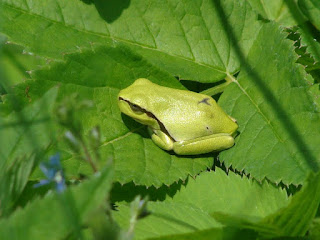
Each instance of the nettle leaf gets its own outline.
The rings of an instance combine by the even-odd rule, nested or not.
[[[4,88],[6,92],[10,92],[10,87],[22,82],[29,77],[27,71],[31,69],[34,69],[41,65],[45,64],[45,60],[42,58],[34,56],[28,54],[23,51],[23,47],[17,45],[11,44],[5,44],[1,47],[0,43],[1,54],[0,52],[0,63],[3,70],[0,72],[2,80],[0,84]],[[0,38],[1,40],[1,35]]]
[[[298,30],[298,31],[301,35],[301,42],[302,46],[306,47],[307,54],[308,53],[310,53],[314,60],[314,65],[315,63],[319,64],[320,60],[320,39],[317,39],[313,37],[309,32],[309,34],[305,32],[306,30],[308,28],[305,28],[305,30],[301,29]],[[320,69],[318,65],[315,65],[316,69]]]
[[[304,14],[319,31],[320,29],[320,2],[316,0],[298,0],[299,5]]]
[[[13,112],[6,117],[0,118],[0,140],[1,144],[0,153],[0,167],[2,170],[4,166],[12,164],[16,158],[20,158],[23,156],[27,156],[34,153],[39,153],[43,149],[47,147],[55,137],[54,124],[51,118],[53,106],[57,96],[58,89],[56,88],[48,88],[33,104],[26,106],[22,111]]]
[[[269,216],[262,221],[262,224],[274,226],[278,228],[277,234],[281,236],[304,236],[308,230],[311,224],[312,220],[315,216],[319,206],[320,202],[320,172],[316,173],[318,174],[311,173],[301,191],[294,195],[289,205],[274,214]]]
[[[66,239],[67,235],[79,233],[81,228],[91,216],[92,213],[104,205],[110,189],[111,188],[113,171],[110,165],[89,180],[74,187],[69,188],[62,193],[51,193],[42,199],[38,199],[27,205],[24,209],[20,209],[16,211],[8,218],[0,221],[0,239],[30,239],[34,240],[39,239]]]
[[[8,36],[10,41],[24,45],[27,50],[46,57],[61,59],[62,53],[75,51],[79,47],[90,47],[90,43],[99,43],[110,45],[121,43],[137,51],[155,65],[168,71],[173,75],[186,79],[192,79],[196,81],[209,82],[221,80],[228,74],[233,74],[239,70],[240,63],[233,46],[227,33],[224,29],[224,23],[221,17],[221,9],[223,9],[231,25],[235,26],[235,38],[244,53],[247,53],[256,37],[260,27],[256,14],[252,11],[250,6],[245,0],[215,1],[208,0],[186,1],[142,1],[136,0],[117,2],[95,0],[90,4],[77,0],[49,0],[44,4],[42,0],[32,1],[19,0],[13,1],[1,0],[2,14],[1,12],[2,26],[1,31]]]
[[[158,84],[182,89],[184,88],[176,79],[152,66],[140,56],[132,53],[129,49],[121,47],[114,48],[99,47],[84,52],[67,55],[64,62],[51,64],[48,68],[33,72],[31,81],[16,87],[16,95],[23,96],[25,85],[29,86],[29,95],[31,99],[37,99],[46,89],[59,84],[59,99],[77,92],[81,99],[93,100],[93,108],[77,115],[82,124],[84,133],[86,133],[96,125],[100,126],[102,137],[102,144],[99,150],[103,160],[98,164],[103,167],[107,159],[113,158],[115,165],[115,180],[124,183],[132,181],[136,184],[160,186],[164,184],[169,185],[180,179],[185,179],[189,174],[193,176],[213,165],[213,157],[209,156],[182,157],[170,154],[158,148],[149,137],[146,127],[121,114],[117,102],[117,97],[119,90],[131,85],[136,78],[145,77]],[[79,173],[86,174],[92,174],[91,167],[78,156],[73,154],[63,141],[59,147],[62,154],[63,163],[68,177],[77,177]],[[27,103],[27,98],[21,97]]]
[[[257,232],[264,238],[289,237],[303,237],[310,228],[315,235],[318,233],[313,229],[312,221],[316,214],[320,201],[320,173],[318,172],[317,174],[311,173],[301,191],[300,191],[292,197],[290,202],[287,206],[280,209],[276,212],[262,219],[258,219],[248,218],[243,215],[237,215],[218,213],[213,214],[215,219],[227,226],[253,230]],[[317,224],[315,220],[313,224]]]
[[[283,27],[287,28],[296,26],[301,37],[301,42],[303,46],[304,46],[314,59],[314,61],[319,62],[320,60],[320,46],[316,31],[307,23],[308,19],[317,27],[317,20],[319,26],[320,12],[319,1],[315,0],[263,0],[259,1],[253,0],[248,0],[250,3],[253,9],[265,19],[274,21],[278,23]]]
[[[195,205],[184,203],[153,202],[148,202],[147,208],[151,213],[150,215],[138,221],[135,227],[135,239],[148,239],[154,237],[163,237],[175,234],[191,233],[198,231],[214,228],[220,228],[223,226],[213,219],[210,215],[199,208]],[[112,213],[121,228],[128,229],[130,220],[130,206],[122,204],[118,207],[118,211]]]
[[[289,201],[286,191],[278,188],[265,182],[261,184],[247,178],[239,176],[232,172],[228,175],[220,169],[216,169],[216,171],[206,172],[196,177],[195,179],[189,178],[186,186],[181,186],[180,191],[175,194],[172,199],[168,197],[164,202],[148,202],[148,209],[151,214],[138,222],[135,230],[136,238],[141,239],[153,237],[167,237],[173,234],[178,234],[191,233],[200,234],[201,231],[216,228],[224,231],[223,226],[218,224],[209,217],[216,212],[221,212],[225,214],[245,216],[244,218],[260,220],[269,215],[288,205]],[[128,204],[119,203],[119,211],[114,213],[117,221],[124,228],[128,227],[130,214]],[[202,223],[204,218],[206,223]]]
[[[67,2],[52,0],[44,5],[33,2],[11,2],[3,0],[4,31],[11,39],[20,42],[39,54],[48,55],[55,53],[55,58],[60,58],[62,49],[70,51],[80,46],[91,46],[89,42],[100,42],[107,45],[120,43],[136,50],[159,67],[164,67],[173,74],[201,81],[212,81],[223,78],[227,74],[234,81],[223,94],[220,102],[230,115],[239,120],[240,130],[236,146],[220,155],[222,160],[240,170],[244,169],[258,179],[268,178],[277,182],[282,180],[286,183],[302,183],[310,169],[316,169],[318,154],[316,147],[318,143],[317,132],[319,128],[314,101],[307,93],[308,87],[304,70],[294,63],[297,58],[289,41],[284,41],[286,35],[280,34],[278,26],[274,25],[271,32],[275,35],[268,34],[266,30],[270,25],[260,23],[248,4],[242,1],[211,1],[178,3],[168,2],[151,2],[147,5],[135,1],[119,6],[116,13],[108,13],[108,3],[96,2],[90,5],[73,0]],[[132,180],[138,184],[154,185],[169,184],[177,180],[178,174],[183,180],[188,173],[195,174],[205,169],[209,162],[204,163],[169,155],[154,146],[150,139],[130,132],[140,131],[139,126],[124,118],[131,131],[125,128],[119,117],[112,120],[97,116],[93,110],[84,117],[85,129],[102,122],[105,133],[110,121],[114,126],[109,136],[104,138],[105,143],[102,152],[107,156],[117,152],[116,158],[122,159],[129,158],[127,149],[133,150],[130,157],[153,160],[128,165],[126,160],[115,166],[122,183]],[[57,74],[52,70],[49,82],[53,85],[58,82],[64,81],[69,89],[64,95],[77,91],[83,96],[98,102],[96,109],[115,116],[118,110],[117,106],[110,101],[106,106],[103,98],[106,94],[102,85],[96,85],[92,79],[104,77],[101,73],[107,74],[101,67],[107,64],[103,59],[99,60],[99,64],[93,61],[89,68],[94,69],[83,68],[88,56],[83,54],[79,63],[60,81],[62,71],[69,72],[68,68],[56,67]],[[116,68],[111,70],[114,78],[110,79],[110,89],[107,96],[116,96],[117,91],[126,85],[114,81],[125,77],[126,70],[123,74]],[[255,76],[247,77],[252,74],[245,63],[246,55],[253,45],[248,59],[252,67],[265,83],[268,88],[256,83]],[[88,173],[87,166],[83,167],[69,155],[66,163],[70,169],[80,168],[80,172]],[[237,80],[229,75],[239,71],[239,58],[244,63]],[[81,72],[80,83],[74,86],[70,83],[76,74]],[[311,124],[304,124],[301,116],[308,111]],[[36,90],[39,94],[47,88],[47,84],[39,84]],[[35,35],[24,34],[25,29],[37,30]],[[140,148],[130,149],[131,142],[139,142]],[[89,93],[87,88],[99,86],[99,90]],[[161,153],[166,160],[160,163],[157,157]],[[131,83],[133,79],[142,75],[135,74],[127,83]],[[293,114],[294,118],[288,122],[288,116]],[[291,91],[284,91],[286,83]],[[55,9],[62,10],[57,14],[51,10]],[[59,37],[52,38],[53,31]],[[292,68],[297,70],[298,74],[293,74]],[[25,21],[28,27],[18,22]],[[37,44],[41,40],[46,45]],[[242,26],[233,29],[229,26]],[[192,52],[195,58],[188,57]],[[141,149],[154,149],[148,152]],[[181,168],[187,169],[180,174]],[[146,73],[148,68],[141,68]],[[158,165],[167,166],[159,169]],[[265,48],[259,49],[262,43]],[[126,175],[121,171],[125,169]]]
[[[248,1],[254,10],[261,15],[262,18],[270,20],[275,21],[287,27],[294,26],[299,24],[306,20],[306,18],[298,19],[296,19],[296,18],[292,12],[292,7],[294,7],[296,11],[299,11],[296,6],[296,0],[262,0],[258,1],[254,0],[248,0]]]
[[[249,173],[253,177],[260,180],[266,177],[274,182],[282,181],[287,184],[293,183],[298,184],[303,182],[311,171],[319,170],[320,148],[320,125],[319,112],[314,101],[313,96],[309,91],[311,84],[302,66],[296,63],[297,56],[294,52],[292,42],[285,39],[285,33],[279,33],[278,26],[270,23],[263,26],[247,58],[248,64],[243,66],[238,77],[222,95],[219,101],[220,105],[232,116],[238,120],[240,134],[236,139],[236,144],[231,149],[220,154],[220,159],[225,161],[226,165]],[[261,42],[265,44],[261,49]]]
[[[21,195],[27,184],[29,176],[30,176],[36,162],[36,154],[32,154],[29,156],[22,156],[21,158],[17,158],[11,165],[7,166],[5,165],[6,169],[0,169],[0,204],[1,202],[0,209],[0,217],[8,216],[14,208],[15,204],[17,204],[17,200]]]
[[[200,230],[192,233],[180,234],[168,235],[170,236],[163,237],[147,238],[150,240],[195,240],[193,239],[202,240],[235,240],[233,239],[242,240],[256,240],[258,236],[257,235],[254,231],[251,231],[246,229],[242,229],[232,228],[227,227],[225,228],[214,228],[206,230]]]
[[[318,33],[318,31],[316,31],[320,29],[320,16],[319,18],[320,10],[320,5],[318,1],[310,0],[298,0],[299,6],[303,13],[307,18],[314,26],[310,26],[306,24],[302,24],[300,27],[299,31],[301,35],[301,44],[305,46],[308,53],[310,53],[313,58],[314,58],[315,62],[319,63],[320,61],[320,41]],[[296,14],[298,15],[296,16],[301,18],[300,14]]]
[[[32,104],[17,112],[13,112],[6,117],[0,118],[0,140],[1,144],[0,153],[0,211],[0,215],[4,216],[10,213],[14,205],[24,189],[27,183],[29,177],[36,164],[44,158],[44,153],[55,137],[54,124],[51,118],[53,105],[56,99],[58,88],[52,88],[42,94],[44,95]]]
[[[310,239],[315,240],[320,238],[320,218],[318,217],[316,218],[314,218],[309,230],[308,235],[309,235]]]
[[[189,178],[186,186],[182,186],[179,192],[174,195],[172,199],[168,199],[167,201],[190,203],[195,205],[207,213],[211,214],[217,211],[221,211],[225,213],[236,214],[261,218],[267,216],[272,213],[285,206],[289,203],[286,191],[283,189],[277,188],[266,181],[260,184],[253,180],[251,180],[246,177],[242,177],[230,171],[228,175],[217,167],[215,171],[202,173],[194,179]]]

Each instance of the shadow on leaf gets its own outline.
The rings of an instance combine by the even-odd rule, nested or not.
[[[102,18],[109,23],[115,22],[114,21],[118,18],[119,18],[122,13],[124,9],[128,8],[130,4],[130,0],[92,0],[93,4],[94,3],[97,10]],[[88,0],[81,0],[84,1],[86,3],[90,1]]]

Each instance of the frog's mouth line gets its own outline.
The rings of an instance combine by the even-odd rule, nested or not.
[[[129,105],[133,112],[134,112],[138,111],[146,114],[147,116],[156,120],[159,126],[161,131],[168,135],[175,143],[177,141],[172,137],[163,124],[154,114],[139,106],[135,104],[134,104],[127,100],[121,97],[119,97],[119,101],[125,101]]]

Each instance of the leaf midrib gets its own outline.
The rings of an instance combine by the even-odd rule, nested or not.
[[[167,55],[173,57],[179,58],[186,61],[193,63],[194,63],[200,66],[209,68],[218,72],[226,74],[230,73],[222,69],[204,63],[198,62],[188,58],[182,56],[161,51],[161,50],[145,45],[136,43],[129,40],[124,39],[115,37],[113,37],[98,33],[86,30],[87,29],[78,29],[71,25],[67,25],[64,23],[48,18],[45,17],[41,15],[29,12],[20,8],[10,5],[6,3],[1,3],[2,5],[20,12],[24,14],[44,19],[49,22],[50,21],[53,23],[60,24],[67,28],[69,28],[76,31],[81,32],[88,34],[97,36],[102,38],[106,38],[110,39],[115,42],[117,41],[125,43],[129,45],[132,45],[152,51],[156,51]],[[93,44],[93,42],[90,43]]]
[[[251,97],[241,85],[233,76],[229,76],[232,80],[247,97],[249,100],[257,110],[257,111],[263,118],[266,123],[271,129],[273,133],[281,144],[285,147],[287,151],[295,162],[296,162],[297,166],[300,166],[302,171],[305,172],[303,166],[302,168],[301,164],[295,156],[294,153],[292,153],[283,139],[282,140],[279,134],[278,134],[276,130],[268,119],[266,115],[263,113],[259,107]],[[267,158],[267,156],[264,157]]]

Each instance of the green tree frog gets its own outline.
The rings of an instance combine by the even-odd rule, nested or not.
[[[120,91],[118,98],[118,102],[121,112],[131,117],[138,122],[148,126],[149,132],[154,143],[164,150],[173,150],[176,154],[183,155],[193,155],[207,153],[213,151],[218,151],[232,147],[234,144],[234,137],[238,126],[235,119],[226,114],[213,98],[209,96],[185,90],[174,89],[157,85],[147,79],[141,78],[135,81],[132,85]]]

